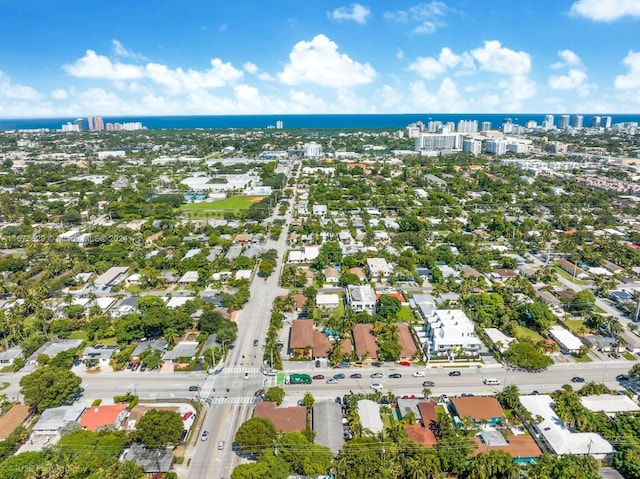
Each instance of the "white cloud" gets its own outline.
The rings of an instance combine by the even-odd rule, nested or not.
[[[141,67],[135,65],[119,63],[112,63],[108,57],[96,54],[93,50],[87,50],[85,56],[79,59],[74,63],[63,67],[71,76],[83,78],[96,78],[112,80],[121,80],[138,79],[143,76],[143,71]]]
[[[243,67],[244,71],[248,73],[253,74],[257,73],[258,69],[257,65],[251,62],[247,62],[243,64]]]
[[[345,6],[337,8],[331,12],[327,12],[328,18],[338,21],[353,21],[359,24],[365,24],[371,12],[369,8],[357,3],[353,3],[349,7]]]
[[[588,76],[584,69],[582,62],[579,56],[570,50],[564,49],[557,53],[561,60],[551,65],[553,69],[569,68],[565,74],[559,75],[553,75],[549,78],[548,83],[549,87],[554,90],[576,90],[581,97],[586,97],[595,86],[587,84]]]
[[[147,60],[145,56],[141,54],[128,49],[117,39],[112,39],[113,50],[113,54],[116,56],[140,60]]]
[[[396,52],[396,58],[400,60],[403,60],[405,56],[405,54],[403,50],[398,48]]]
[[[561,90],[566,90],[575,89],[579,87],[585,83],[588,77],[586,73],[580,70],[574,69],[570,69],[566,75],[551,76],[549,80],[549,85],[552,89]]]
[[[51,92],[51,97],[57,100],[65,100],[68,98],[68,94],[66,90],[64,89],[58,88],[60,89],[56,89]]]
[[[289,55],[289,62],[278,75],[279,80],[288,85],[315,84],[326,87],[335,88],[343,88],[370,83],[376,75],[375,71],[368,63],[362,64],[353,60],[347,55],[338,52],[338,45],[322,34],[318,34],[311,42],[301,41],[295,45]]]
[[[438,75],[443,73],[458,66],[463,68],[462,73],[474,70],[473,59],[466,51],[461,55],[456,55],[449,47],[443,47],[437,59],[433,57],[418,57],[409,67],[409,71],[414,71],[424,78],[429,79],[433,79]]]
[[[429,3],[421,3],[413,6],[405,10],[399,10],[392,12],[385,12],[384,17],[389,20],[399,23],[412,24],[416,25],[411,32],[418,34],[432,34],[440,27],[446,26],[446,22],[443,19],[450,10],[445,3],[438,1],[433,1]]]
[[[611,22],[625,16],[640,17],[640,2],[637,0],[577,0],[571,7],[571,13],[575,15],[581,16],[594,21]]]
[[[42,95],[32,88],[24,85],[14,84],[8,76],[4,72],[0,71],[0,99],[27,101],[35,101],[41,99]]]
[[[422,81],[410,83],[409,88],[410,96],[415,110],[450,112],[463,112],[468,111],[468,103],[459,93],[456,83],[450,78],[447,77],[443,79],[437,92],[431,92]]]
[[[173,70],[162,64],[148,63],[145,68],[145,75],[156,83],[165,86],[171,93],[176,94],[196,90],[222,87],[243,77],[243,72],[237,69],[230,63],[224,63],[219,58],[215,58],[210,61],[211,68],[205,71],[201,71],[189,69],[185,71],[181,67]]]
[[[623,61],[629,70],[627,74],[616,76],[614,83],[615,88],[622,90],[629,90],[640,89],[640,52],[635,52],[631,49]]]
[[[582,62],[579,56],[572,51],[567,49],[558,52],[558,56],[559,56],[561,60],[551,65],[551,68],[558,69],[568,66],[582,66]]]
[[[513,76],[528,74],[531,68],[531,59],[528,53],[521,51],[517,52],[508,48],[502,46],[500,42],[496,40],[485,41],[484,47],[472,50],[470,53],[477,62],[482,70]]]
[[[222,33],[226,32],[228,29],[228,24],[223,24],[219,26],[218,31]]]

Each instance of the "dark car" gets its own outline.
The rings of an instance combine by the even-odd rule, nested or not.
[[[198,391],[199,389],[200,388],[196,385],[192,385],[190,386],[189,387],[189,391],[193,392],[194,391]]]
[[[382,367],[384,363],[380,362],[377,361],[372,363],[372,366],[377,367]]]
[[[256,338],[253,342],[253,346],[255,347],[258,346],[259,342],[258,338],[257,340]]]
[[[316,360],[315,365],[316,369],[317,368],[321,367],[321,363],[320,360]]]
[[[337,398],[336,396],[335,402],[338,404],[342,405],[342,401],[340,396],[338,396]]]
[[[619,374],[621,375],[616,376],[616,380],[619,381],[629,381],[629,376],[624,374]]]
[[[390,378],[398,379],[402,377],[403,376],[399,373],[392,373],[394,374],[390,374],[389,377]]]
[[[575,376],[571,378],[571,382],[577,383],[581,383],[585,382],[585,379],[583,377],[577,376]]]
[[[320,374],[319,375],[315,375],[311,378],[314,380],[321,380],[325,379],[325,376]]]
[[[340,368],[349,368],[351,366],[350,362],[346,361],[344,361],[338,364],[339,369]]]
[[[255,397],[259,397],[264,395],[266,391],[264,390],[266,389],[258,389],[254,394]]]
[[[457,370],[456,370],[449,372],[448,375],[451,376],[460,376],[461,374],[461,372]]]
[[[353,373],[355,374],[351,374],[350,377],[352,379],[360,379],[362,378],[362,374],[358,373]]]
[[[436,384],[432,381],[424,381],[422,384],[423,387],[434,387],[435,385]]]
[[[341,379],[345,379],[345,375],[341,373],[337,374],[336,373],[333,377],[333,378],[338,380]]]

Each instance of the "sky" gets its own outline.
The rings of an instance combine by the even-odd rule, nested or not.
[[[636,113],[640,112],[640,0],[454,0],[432,1],[380,0],[349,2],[326,0],[105,0],[0,0],[0,118],[35,118],[97,115],[101,116],[392,113]]]

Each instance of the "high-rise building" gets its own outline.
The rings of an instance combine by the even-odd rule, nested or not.
[[[458,132],[462,134],[474,133],[478,133],[478,124],[477,120],[460,120],[458,123]]]
[[[507,146],[507,142],[502,139],[488,139],[485,144],[485,151],[490,154],[501,155],[506,154]]]
[[[468,152],[476,156],[480,154],[482,150],[482,142],[479,140],[475,140],[471,138],[467,138],[463,140],[462,149],[463,151]]]
[[[79,118],[74,121],[74,124],[78,125],[79,131],[83,131],[85,129],[85,125],[84,120],[85,119]]]
[[[104,128],[104,123],[102,117],[100,116],[95,116],[94,121],[94,127],[96,131],[103,131],[105,127]]]
[[[581,129],[583,126],[583,116],[581,115],[575,115],[572,123],[573,128],[577,129]]]
[[[459,149],[461,136],[458,134],[453,133],[447,134],[432,134],[426,133],[418,136],[415,140],[414,150],[417,151],[425,150],[429,151],[448,150]]]
[[[558,127],[560,130],[564,130],[568,128],[569,126],[570,115],[561,115],[559,121]]]
[[[606,116],[601,118],[601,127],[605,128],[606,129],[610,129],[611,127],[612,119],[610,116]]]
[[[278,120],[277,122],[276,120],[276,129],[283,129],[283,122],[282,120]]]
[[[492,126],[491,122],[486,121],[481,123],[481,131],[483,132],[490,131],[492,127]]]
[[[599,116],[593,116],[590,123],[591,128],[600,128],[601,124],[601,117]]]
[[[95,130],[94,129],[93,117],[92,116],[88,116],[87,119],[88,129],[91,131]]]
[[[543,127],[548,130],[550,129],[554,129],[554,116],[549,114],[544,116],[546,117],[545,118],[543,123]]]

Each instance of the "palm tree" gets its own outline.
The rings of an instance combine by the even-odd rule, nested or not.
[[[432,392],[430,388],[426,387],[422,390],[423,397],[426,399],[430,396]]]

